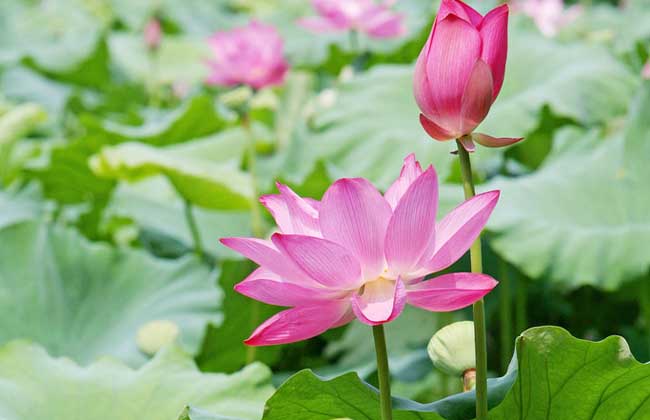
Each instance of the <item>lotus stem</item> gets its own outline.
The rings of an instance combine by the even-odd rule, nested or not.
[[[264,234],[263,222],[258,201],[259,192],[257,188],[257,155],[255,139],[252,130],[248,111],[244,111],[241,115],[241,119],[242,127],[245,131],[247,146],[247,166],[248,172],[251,178],[252,191],[251,202],[251,231],[254,237],[262,238]],[[251,319],[251,323],[254,327],[259,323],[260,311],[260,302],[256,300],[252,302],[250,315]],[[248,346],[246,350],[246,364],[253,363],[256,359],[256,346]]]
[[[527,280],[523,277],[517,278],[516,287],[516,333],[520,334],[526,329],[528,324],[527,317],[527,306],[528,290]]]
[[[184,212],[188,227],[192,238],[194,251],[197,256],[201,259],[204,257],[204,253],[201,239],[198,227],[193,212],[193,207],[190,201],[184,198]]]
[[[499,297],[500,317],[500,330],[501,364],[502,373],[506,372],[511,358],[513,338],[512,333],[512,309],[510,295],[511,295],[510,286],[510,278],[508,265],[505,260],[500,259]]]
[[[390,386],[390,377],[387,353],[383,324],[372,326],[376,354],[377,362],[377,367],[380,395],[380,400],[381,420],[392,420],[392,406]]]
[[[487,393],[487,360],[486,337],[485,312],[483,298],[473,304],[473,313],[475,337],[476,371],[476,420],[486,420],[488,412]],[[465,198],[468,199],[475,195],[475,191],[469,153],[465,149],[459,140],[457,139],[458,155],[460,162]],[[482,273],[482,263],[481,242],[480,235],[470,248],[470,253],[471,271],[474,273]]]

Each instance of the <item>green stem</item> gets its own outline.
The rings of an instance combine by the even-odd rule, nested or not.
[[[203,258],[204,253],[200,236],[198,228],[193,212],[193,207],[191,203],[186,199],[184,199],[184,212],[188,227],[190,231],[192,238],[193,243],[194,251],[199,258]]]
[[[350,46],[351,50],[354,54],[359,55],[359,33],[355,30],[351,30],[349,33]]]
[[[500,329],[501,365],[502,373],[506,373],[512,354],[512,344],[513,340],[512,333],[512,310],[510,296],[510,279],[508,265],[503,259],[500,259],[499,297],[500,313]]]
[[[522,277],[518,277],[516,284],[516,305],[515,303],[516,311],[516,333],[519,334],[524,331],[527,327],[528,323],[527,318],[527,301],[528,295],[527,284],[527,280]]]
[[[251,127],[249,114],[245,112],[242,115],[241,119],[242,125],[246,133],[247,149],[247,166],[248,172],[251,178],[252,191],[251,206],[251,228],[252,234],[256,237],[262,237],[264,233],[262,217],[258,200],[259,192],[257,186],[257,156],[255,140]]]
[[[250,116],[246,110],[241,116],[242,126],[246,133],[247,149],[247,166],[248,172],[251,178],[252,189],[251,210],[251,231],[254,237],[262,238],[264,234],[264,230],[262,217],[258,200],[259,193],[257,186],[257,154],[255,140],[251,127]],[[261,307],[260,301],[254,300],[251,304],[251,308],[250,317],[252,326],[256,327],[259,322]],[[249,364],[256,360],[256,355],[257,347],[252,346],[248,346],[246,350],[246,363]]]
[[[487,399],[487,357],[485,316],[484,301],[482,299],[473,304],[474,331],[475,335],[476,375],[476,420],[483,420],[487,419],[488,408]],[[464,148],[459,140],[457,140],[458,154],[460,162],[465,198],[468,199],[474,196],[475,194],[469,153]],[[482,273],[482,264],[481,241],[479,236],[470,248],[470,253],[471,271],[474,273]]]
[[[376,354],[377,362],[377,369],[380,393],[380,400],[381,420],[392,420],[392,405],[390,387],[390,377],[384,329],[383,324],[372,326]]]

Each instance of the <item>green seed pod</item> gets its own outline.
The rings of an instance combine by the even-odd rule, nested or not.
[[[463,376],[465,372],[476,367],[474,343],[474,325],[472,321],[462,321],[453,323],[444,327],[434,334],[429,343],[427,348],[429,356],[436,368],[450,375],[459,377]]]

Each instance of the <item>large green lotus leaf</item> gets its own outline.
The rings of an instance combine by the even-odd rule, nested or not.
[[[11,108],[0,114],[0,147],[12,144],[21,138],[45,120],[47,116],[43,108],[38,105],[29,103],[25,103]]]
[[[450,163],[449,148],[444,145],[434,144],[423,131],[418,121],[418,111],[412,95],[412,67],[407,65],[376,66],[366,73],[356,76],[349,82],[342,85],[331,107],[317,111],[314,123],[316,130],[302,141],[302,154],[295,160],[303,164],[303,173],[307,173],[314,161],[324,159],[332,180],[344,176],[364,176],[381,188],[389,186],[399,172],[404,156],[414,152],[423,164],[433,163],[442,179],[447,175]]]
[[[39,104],[47,109],[50,119],[56,120],[61,116],[63,109],[71,91],[70,87],[41,75],[34,71],[23,66],[16,66],[3,71],[0,75],[0,89],[6,97],[12,100],[24,102],[33,102]]]
[[[257,302],[234,291],[233,286],[245,278],[253,270],[253,264],[247,261],[225,261],[222,265],[222,271],[218,282],[225,294],[222,308],[224,320],[219,326],[210,326],[207,332],[199,354],[196,359],[199,366],[205,371],[233,372],[238,370],[246,364],[247,353],[250,349],[243,342],[259,324],[280,310],[280,308]],[[255,359],[272,365],[278,359],[283,346],[256,347],[255,354]]]
[[[54,72],[67,72],[79,65],[94,51],[101,31],[105,23],[89,8],[84,6],[85,2],[74,0],[61,0],[43,3],[18,0],[5,2],[0,5],[0,63],[15,62],[26,56],[31,58],[38,66]]]
[[[159,146],[179,143],[211,134],[223,128],[227,122],[218,114],[212,99],[207,95],[198,95],[189,99],[177,108],[170,111],[149,110],[144,116],[144,122],[140,125],[127,125],[108,120],[101,120],[90,115],[82,115],[82,121],[91,134],[104,137],[107,144],[131,141],[136,141]]]
[[[249,207],[253,191],[251,177],[238,168],[239,160],[244,142],[239,128],[213,137],[181,144],[159,148],[140,143],[131,142],[103,148],[100,153],[91,158],[90,165],[95,174],[102,177],[121,180],[134,181],[157,175],[163,175],[167,177],[181,196],[186,200],[201,207],[212,209],[245,209]]]
[[[194,259],[170,260],[156,259],[141,251],[118,249],[102,244],[88,242],[76,232],[59,226],[34,222],[25,222],[7,227],[0,232],[0,306],[4,314],[0,319],[0,343],[17,338],[31,339],[43,344],[54,356],[67,356],[81,363],[88,363],[103,355],[112,355],[133,366],[141,365],[147,358],[138,349],[135,338],[143,326],[151,321],[162,320],[174,322],[180,331],[179,341],[189,352],[195,352],[202,338],[207,323],[219,321],[217,309],[221,292],[215,287],[215,274]]]
[[[643,42],[650,38],[650,28],[645,24],[650,18],[650,0],[630,0],[625,3],[624,7],[617,7],[613,4],[602,3],[583,9],[577,20],[562,31],[560,35],[562,39],[578,39],[590,42],[599,42],[613,47],[614,51],[620,54],[634,51],[637,42]]]
[[[180,243],[184,251],[193,247],[193,239],[185,217],[184,203],[168,180],[162,176],[158,176],[132,183],[120,182],[112,194],[111,199],[104,213],[104,218],[109,221],[114,217],[121,219],[128,218],[136,225],[140,233],[159,239]],[[251,236],[250,211],[216,211],[195,207],[192,210],[199,231],[203,252],[222,258],[241,258],[241,256],[228,248],[218,245],[217,239],[221,237],[238,236]],[[114,236],[121,236],[122,228],[130,236],[130,226],[119,226],[119,231],[112,232]]]
[[[43,188],[44,195],[62,204],[74,204],[85,203],[90,205],[79,224],[86,236],[95,237],[102,212],[109,200],[116,181],[95,176],[88,164],[89,158],[100,151],[104,147],[124,142],[135,141],[157,145],[167,145],[183,142],[211,134],[223,126],[224,122],[216,113],[211,99],[206,96],[194,96],[176,109],[159,113],[146,119],[145,124],[138,126],[130,126],[102,120],[92,115],[84,114],[81,119],[86,127],[86,134],[67,143],[53,147],[46,157],[30,164],[26,175],[39,181]]]
[[[150,361],[136,370],[117,361],[106,358],[83,368],[67,358],[53,358],[41,347],[21,341],[15,341],[0,348],[0,417],[4,420],[45,419],[52,420],[176,420],[187,404],[199,405],[209,413],[218,414],[217,418],[233,420],[255,420],[261,417],[264,402],[274,390],[270,383],[271,371],[260,363],[252,364],[233,375],[200,373],[191,358],[177,347],[167,347],[161,351]]]
[[[0,114],[0,183],[6,185],[10,183],[12,179],[19,170],[23,159],[19,158],[19,151],[13,149],[16,143],[35,128],[45,121],[47,116],[42,107],[36,104],[29,103],[26,103],[4,110]]]
[[[266,403],[263,420],[326,420],[342,418],[376,420],[380,420],[379,399],[376,391],[367,384],[360,380],[356,373],[349,373],[330,380],[323,380],[307,369],[299,372],[286,381]],[[444,420],[441,416],[433,412],[425,413],[394,409],[392,417],[396,420]]]
[[[650,365],[637,362],[630,352],[628,345],[622,337],[612,336],[595,343],[575,338],[559,327],[537,327],[524,332],[517,340],[518,376],[510,391],[501,404],[490,412],[489,419],[517,420],[534,419],[565,420],[618,420],[629,419],[640,420],[647,419],[650,412]]]
[[[32,184],[27,189],[15,192],[0,190],[0,229],[22,222],[35,219],[43,213],[45,207],[44,203],[39,201],[40,194]]]
[[[536,173],[512,179],[499,178],[488,185],[489,189],[502,189],[501,199],[487,226],[498,233],[491,243],[496,252],[534,279],[543,275],[568,287],[590,284],[607,289],[616,289],[622,281],[646,273],[650,264],[650,217],[647,212],[650,201],[650,189],[647,160],[650,126],[647,116],[650,109],[650,87],[646,87],[628,118],[628,126],[624,133],[616,133],[604,139],[596,132],[573,129],[561,132],[556,141],[556,149]]]
[[[304,370],[297,373],[282,384],[266,404],[264,420],[310,420],[340,418],[380,420],[378,390],[365,382],[354,373],[347,373],[332,379],[325,379],[313,374],[310,370]],[[468,420],[474,418],[475,408],[475,396],[473,391],[453,395],[430,404],[423,404],[393,396],[393,415],[396,420],[437,420],[441,419],[452,420]],[[503,377],[488,380],[488,406],[493,407],[502,401],[515,379],[517,372],[516,366]]]
[[[517,339],[515,355],[506,376],[488,380],[490,419],[518,420],[547,418],[551,420],[624,419],[645,419],[650,409],[650,365],[637,362],[630,353],[627,343],[621,337],[613,336],[596,343],[575,338],[560,327],[536,327],[526,331]],[[380,419],[377,390],[359,379],[355,373],[349,373],[327,381],[306,370],[298,373],[285,382],[267,402],[264,420],[296,419],[366,418],[370,420]],[[399,398],[393,398],[395,419],[429,419],[468,420],[474,418],[474,391],[454,395],[430,404],[422,404]]]
[[[208,69],[204,61],[211,55],[205,37],[194,37],[165,35],[156,54],[149,54],[146,48],[142,34],[135,34],[113,33],[109,38],[109,46],[112,60],[133,79],[143,83],[172,83],[177,82],[192,83],[201,82],[207,75]]]
[[[515,27],[511,31],[505,80],[502,90],[486,119],[476,130],[497,136],[524,136],[536,126],[542,106],[547,103],[555,115],[571,118],[584,125],[603,123],[613,117],[626,114],[628,104],[638,86],[638,77],[630,72],[603,48],[583,43],[564,44]]]
[[[418,121],[418,110],[413,98],[412,89],[413,66],[404,65],[378,66],[342,85],[332,107],[318,110],[314,123],[316,131],[304,141],[304,151],[299,160],[305,165],[319,159],[325,160],[333,177],[344,176],[363,176],[369,178],[382,187],[386,187],[398,171],[403,157],[410,152],[415,152],[422,162],[434,164],[443,179],[447,174],[451,160],[447,153],[455,147],[452,141],[442,145],[432,141],[423,131]],[[585,125],[602,123],[615,116],[624,114],[638,80],[601,48],[575,44],[563,45],[520,30],[511,37],[507,74],[502,92],[479,130],[493,135],[508,136],[523,136],[535,129],[542,107],[547,103],[558,116],[571,118]],[[498,151],[482,148],[476,157],[478,168],[484,166]]]

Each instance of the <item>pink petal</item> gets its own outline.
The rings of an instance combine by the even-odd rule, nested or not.
[[[462,120],[461,129],[463,134],[469,134],[474,130],[487,115],[493,101],[493,82],[490,68],[486,63],[479,59],[475,64],[471,75],[462,98],[461,115]]]
[[[436,173],[433,167],[429,167],[423,174],[414,181],[398,203],[388,225],[385,242],[385,253],[389,270],[393,273],[405,273],[410,272],[412,267],[419,261],[429,245],[434,243],[434,235],[436,215],[438,204],[438,182]]]
[[[501,193],[495,190],[480,194],[462,203],[442,219],[436,226],[436,246],[431,259],[424,264],[430,272],[436,272],[447,268],[460,258],[465,253],[480,234],[495,206]]]
[[[361,178],[338,180],[327,190],[322,199],[319,217],[321,230],[323,237],[341,245],[353,253],[361,264],[364,278],[375,278],[381,273],[384,267],[384,240],[387,226],[392,212],[389,204],[371,183]]]
[[[325,239],[314,237],[298,235],[285,235],[275,233],[272,238],[275,245],[287,255],[307,274],[322,285],[339,290],[355,289],[360,286],[361,278],[361,266],[354,256],[345,248],[335,243]]]
[[[402,36],[406,31],[406,29],[403,25],[403,17],[399,14],[380,6],[371,8],[369,12],[364,15],[361,20],[361,29],[370,36],[376,38],[390,38]]]
[[[471,153],[475,152],[476,149],[471,137],[467,136],[463,136],[458,139],[462,146],[467,152]],[[454,154],[458,152],[456,151],[455,150]]]
[[[308,339],[316,336],[331,328],[342,325],[342,318],[350,319],[347,314],[350,304],[344,300],[314,305],[297,307],[279,312],[260,325],[245,342],[249,346],[258,346],[284,344]]]
[[[524,139],[523,137],[517,138],[496,138],[485,134],[477,133],[472,133],[472,139],[482,145],[486,147],[502,147],[510,145],[518,142]]]
[[[234,286],[234,290],[248,297],[268,304],[282,306],[301,306],[344,297],[340,292],[321,288],[320,289],[305,287],[292,283],[285,282],[276,274],[262,267],[257,269],[241,282]]]
[[[437,119],[438,113],[433,100],[433,92],[427,76],[427,59],[429,48],[430,38],[420,53],[416,63],[413,82],[413,90],[415,99],[418,106],[422,113],[429,119]]]
[[[398,202],[413,182],[417,178],[423,173],[422,169],[414,154],[410,153],[405,159],[398,179],[394,181],[392,185],[387,190],[383,196],[393,209],[396,207]]]
[[[447,15],[452,14],[457,16],[476,27],[480,24],[483,18],[476,10],[463,2],[458,0],[444,0],[441,2],[436,21],[441,20],[447,17]]]
[[[318,211],[308,202],[291,190],[288,186],[276,182],[277,187],[280,191],[280,195],[266,195],[261,197],[260,201],[269,211],[273,216],[281,232],[287,234],[300,234],[314,236],[320,236],[320,231],[318,219]]]
[[[223,238],[219,241],[224,245],[243,255],[263,267],[279,275],[285,281],[299,284],[305,286],[320,287],[320,284],[307,276],[292,260],[281,253],[270,241],[254,238]]]
[[[407,300],[409,304],[431,311],[440,312],[454,311],[469,306],[482,298],[496,286],[498,282],[488,275],[475,273],[450,273],[424,281],[408,287],[407,292]]]
[[[319,16],[308,17],[302,18],[297,21],[297,25],[303,28],[316,33],[325,33],[337,31],[342,31],[347,29],[341,25],[339,25],[332,21]]]
[[[481,55],[481,59],[489,65],[492,71],[493,83],[493,100],[497,97],[503,84],[507,54],[508,40],[507,28],[508,22],[508,5],[505,4],[490,11],[484,18],[480,28],[480,34],[483,44]]]
[[[437,125],[422,114],[420,114],[419,119],[422,126],[427,134],[434,139],[440,141],[444,141],[452,139],[458,136],[450,132]],[[460,136],[460,133],[457,135]]]
[[[406,300],[406,290],[403,282],[399,279],[393,281],[380,278],[365,284],[361,295],[355,293],[352,297],[352,309],[359,320],[369,325],[377,325],[389,322],[398,316],[403,310]]]
[[[461,115],[462,97],[475,64],[481,53],[481,40],[478,30],[467,22],[451,14],[444,19],[436,23],[435,32],[432,38],[427,61],[427,77],[432,92],[432,97],[438,116],[434,123],[457,136],[462,133],[461,126]]]

